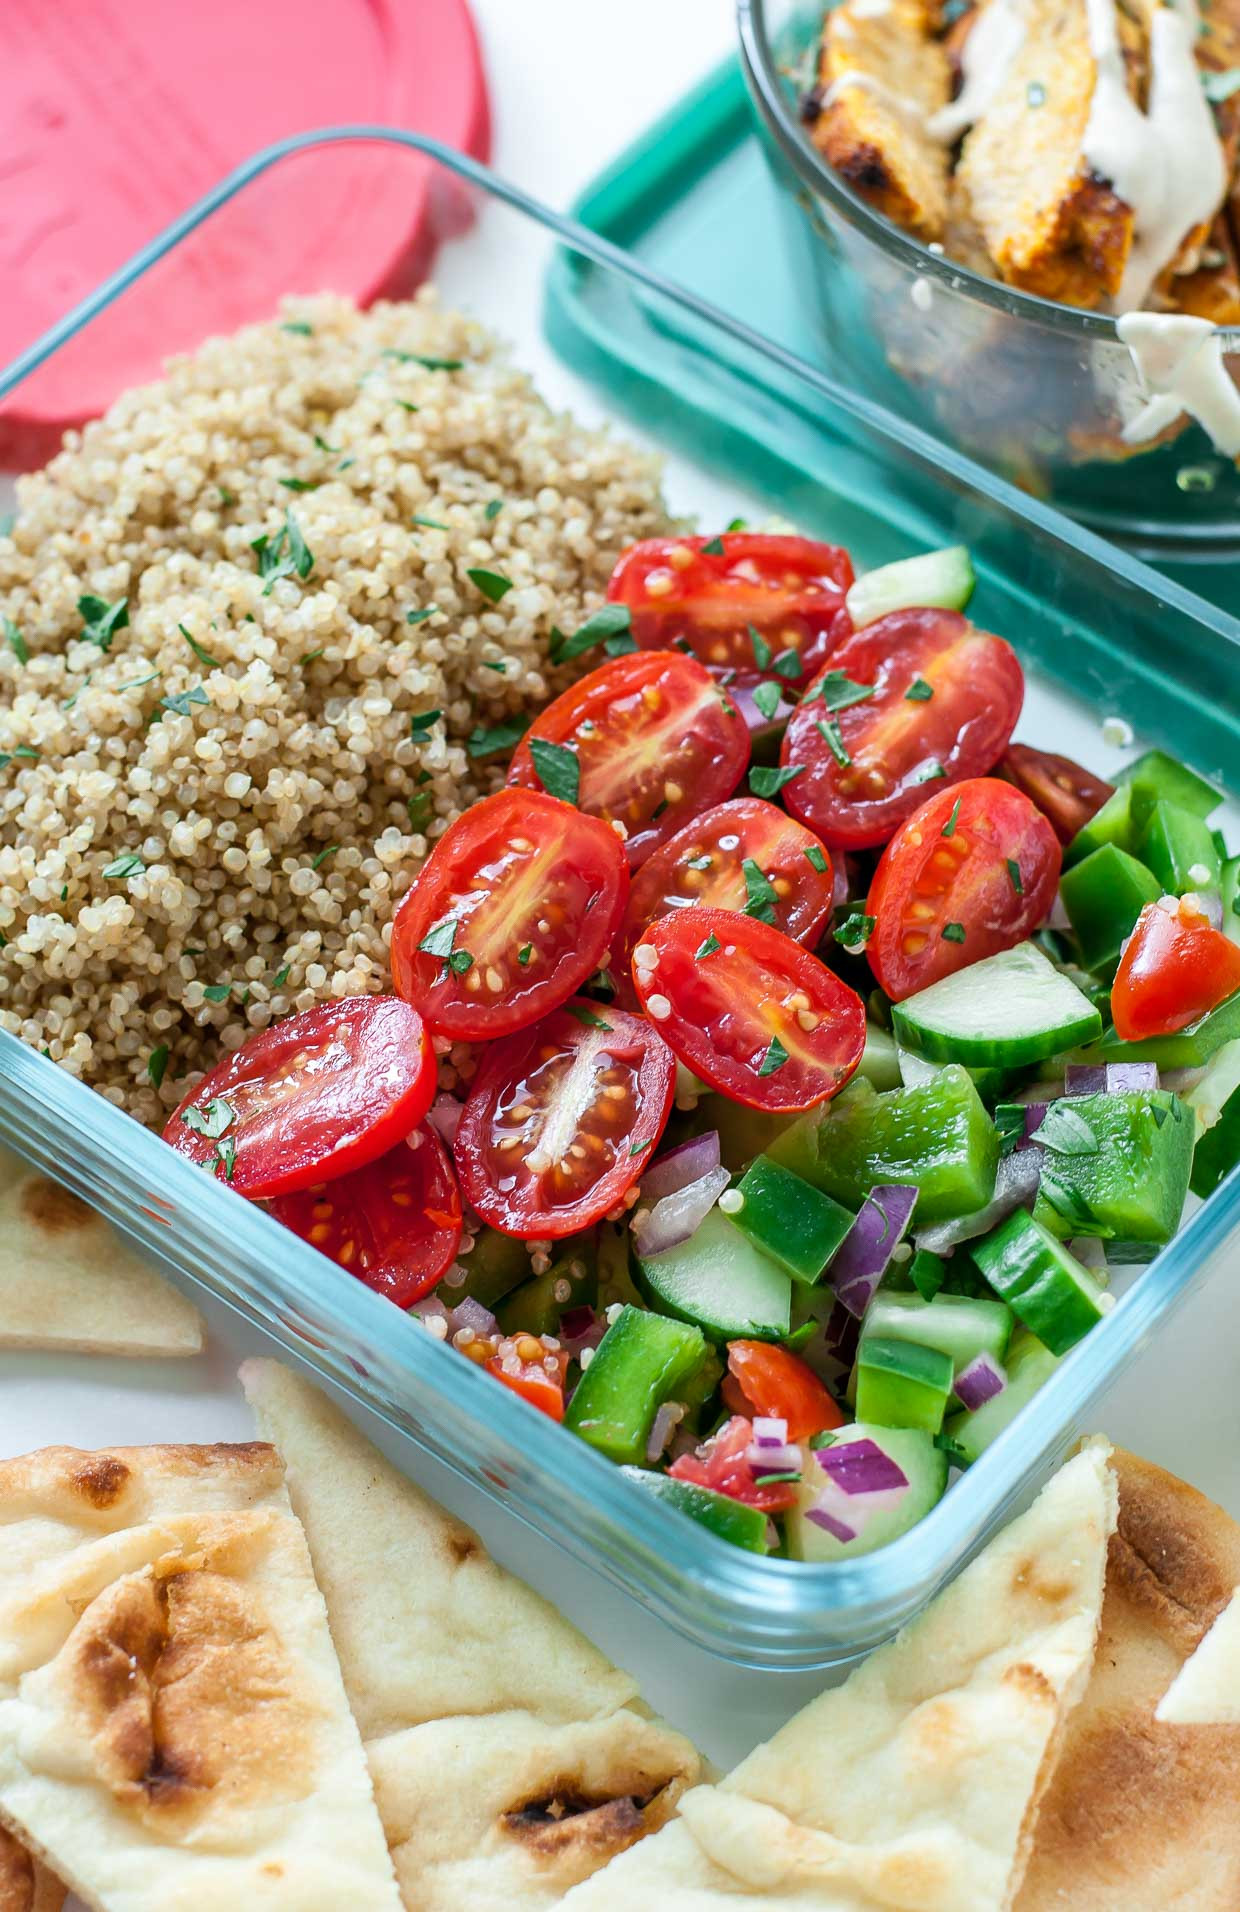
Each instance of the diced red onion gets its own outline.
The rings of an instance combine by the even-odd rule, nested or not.
[[[579,1340],[590,1333],[599,1323],[595,1310],[588,1305],[581,1305],[565,1311],[560,1318],[558,1336],[565,1343]]]
[[[1018,1208],[1031,1206],[1038,1192],[1044,1152],[1040,1146],[1027,1142],[999,1160],[992,1199],[983,1209],[919,1230],[915,1237],[916,1247],[941,1255],[952,1250],[957,1245],[985,1234]]]
[[[653,1204],[698,1180],[721,1163],[720,1138],[716,1131],[710,1131],[685,1142],[657,1157],[649,1166],[641,1179],[640,1188],[643,1203]]]
[[[687,1412],[685,1405],[678,1402],[663,1402],[656,1412],[646,1450],[646,1458],[652,1464],[656,1463],[662,1456],[677,1427]]]
[[[698,1179],[663,1197],[648,1211],[637,1210],[630,1227],[641,1256],[653,1256],[672,1250],[692,1236],[730,1183],[731,1173],[721,1165],[709,1170]]]
[[[816,1450],[816,1457],[821,1468],[841,1491],[851,1496],[907,1489],[909,1484],[907,1476],[894,1460],[870,1438],[833,1443]]]
[[[463,1111],[463,1104],[445,1093],[440,1093],[432,1103],[427,1118],[447,1148],[452,1149]]]
[[[1158,1066],[1150,1061],[1090,1066],[1069,1064],[1065,1072],[1065,1096],[1073,1097],[1103,1093],[1137,1093],[1156,1090],[1159,1086]]]
[[[1098,1237],[1077,1237],[1067,1243],[1068,1252],[1085,1268],[1106,1270],[1106,1250],[1104,1241]]]
[[[822,1528],[839,1541],[846,1544],[857,1538],[858,1530],[848,1524],[823,1506],[813,1505],[805,1511],[805,1518]]]
[[[773,1445],[754,1442],[746,1450],[745,1457],[754,1472],[759,1474],[791,1472],[800,1472],[802,1459],[800,1449],[795,1445]]]
[[[1160,1071],[1160,1087],[1182,1095],[1197,1087],[1207,1072],[1207,1064],[1193,1067]]]
[[[885,1273],[894,1250],[906,1230],[917,1199],[917,1188],[901,1185],[884,1185],[873,1188],[828,1267],[829,1279],[840,1301],[856,1318],[863,1316]]]
[[[760,1446],[783,1446],[787,1444],[788,1432],[786,1419],[778,1417],[755,1417],[752,1423],[754,1442]]]
[[[432,1294],[414,1303],[407,1312],[424,1321],[431,1319],[440,1319],[449,1325],[451,1321],[451,1313],[436,1293]]]
[[[495,1316],[473,1297],[466,1297],[458,1303],[449,1316],[450,1329],[454,1334],[463,1328],[471,1330],[475,1336],[484,1337],[498,1333],[498,1324]]]
[[[1051,1105],[1046,1100],[1027,1103],[1024,1121],[1024,1135],[1016,1144],[1016,1150],[1025,1148],[1042,1124]]]
[[[1072,928],[1072,922],[1062,898],[1061,892],[1057,889],[1047,926],[1054,930],[1071,932]]]
[[[954,1390],[964,1407],[972,1412],[1002,1392],[1007,1384],[1006,1372],[989,1353],[982,1352],[957,1373],[954,1380]]]

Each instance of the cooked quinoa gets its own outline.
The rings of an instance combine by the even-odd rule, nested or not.
[[[500,782],[512,742],[488,756],[479,736],[527,715],[596,658],[553,671],[547,649],[553,627],[572,632],[600,602],[617,552],[667,528],[656,459],[549,409],[479,324],[439,308],[431,292],[361,314],[337,298],[317,298],[172,363],[163,382],[127,393],[40,472],[19,481],[17,525],[0,543],[0,678],[0,1023],[148,1123],[161,1123],[197,1073],[273,1019],[325,999],[386,988],[391,918],[436,837],[471,801]]]

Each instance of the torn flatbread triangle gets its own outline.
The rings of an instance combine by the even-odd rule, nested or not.
[[[397,1912],[400,1903],[356,1727],[349,1712],[323,1604],[273,1448],[254,1445],[132,1448],[94,1454],[56,1447],[0,1464],[0,1820],[91,1907],[110,1912],[230,1912],[240,1906],[284,1912]]]
[[[907,1630],[860,1665],[842,1686],[823,1693],[716,1787],[698,1787],[683,1796],[676,1819],[566,1896],[563,1912],[735,1912],[738,1902],[830,1912],[999,1912],[1009,1905],[1026,1863],[1038,1802],[1048,1781],[1067,1717],[1089,1678],[1102,1601],[1107,1542],[1115,1520],[1115,1487],[1104,1443],[1092,1443],[1053,1478],[1030,1510],[1004,1530]]]
[[[538,1595],[490,1560],[478,1538],[402,1477],[326,1398],[294,1373],[270,1361],[250,1361],[241,1370],[261,1430],[283,1454],[292,1502],[304,1525],[327,1606],[347,1690],[363,1737],[405,1905],[420,1912],[525,1912],[557,1904],[566,1890],[665,1820],[681,1791],[698,1778],[699,1762],[690,1742],[652,1718],[636,1699],[637,1687]]]

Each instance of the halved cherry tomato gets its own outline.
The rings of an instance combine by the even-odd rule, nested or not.
[[[740,1104],[772,1111],[799,1111],[833,1096],[857,1069],[865,1044],[865,1010],[860,998],[818,959],[779,930],[757,920],[722,909],[689,907],[654,921],[634,950],[632,974],[639,999],[677,1056],[699,1078]]]
[[[674,1092],[675,1064],[671,1051],[651,1024],[620,1009],[579,1000],[554,1011],[535,1026],[498,1044],[486,1054],[465,1103],[453,1149],[465,1198],[484,1220],[519,1239],[560,1238],[578,1232],[614,1207],[640,1175],[666,1124]]]
[[[1111,1011],[1116,1033],[1125,1042],[1160,1036],[1183,1029],[1240,989],[1240,947],[1211,925],[1206,916],[1181,898],[1174,912],[1152,903],[1143,908],[1119,964],[1111,994]]]
[[[739,1340],[729,1343],[727,1356],[729,1375],[724,1384],[724,1399],[739,1412],[757,1417],[775,1417],[786,1421],[788,1442],[803,1442],[815,1433],[843,1426],[845,1417],[823,1383],[801,1359],[781,1347],[760,1341]],[[741,1398],[739,1403],[730,1398],[729,1382],[733,1383]]]
[[[1012,742],[995,769],[995,774],[1010,782],[1027,795],[1049,820],[1062,844],[1068,844],[1113,793],[1114,787],[1069,758]]]
[[[342,1176],[380,1157],[424,1118],[436,1089],[436,1067],[429,1035],[418,1012],[394,996],[365,996],[322,1005],[272,1024],[214,1067],[187,1095],[164,1129],[164,1139],[189,1160],[209,1167],[247,1197],[266,1197]]]
[[[646,540],[623,552],[608,587],[608,597],[631,607],[633,636],[641,649],[660,649],[686,643],[702,663],[716,670],[732,669],[749,679],[767,675],[777,659],[786,682],[803,682],[852,629],[844,598],[855,577],[850,559],[844,549],[794,536],[741,532],[718,537]]]
[[[749,914],[773,924],[798,941],[813,947],[831,913],[843,858],[834,858],[809,831],[771,804],[753,797],[739,797],[717,806],[693,820],[651,856],[633,878],[622,936],[610,967],[620,989],[631,988],[628,972],[633,949],[652,920],[688,906],[710,906]]]
[[[423,1124],[379,1159],[340,1178],[274,1198],[269,1207],[274,1217],[367,1285],[405,1309],[430,1291],[454,1260],[462,1232],[462,1205],[449,1157],[431,1125]]]
[[[784,1512],[797,1501],[797,1483],[784,1482],[755,1486],[755,1469],[746,1458],[746,1452],[753,1440],[752,1421],[735,1414],[719,1431],[692,1454],[679,1457],[667,1471],[673,1477],[706,1487],[768,1513]]]
[[[393,982],[398,993],[416,1006],[434,1031],[464,1039],[490,1039],[530,1024],[580,988],[610,948],[622,919],[629,883],[625,852],[615,832],[602,822],[540,792],[507,789],[471,806],[443,835],[394,917],[391,951]]]
[[[630,868],[636,868],[698,812],[731,794],[750,759],[748,730],[732,702],[699,664],[678,652],[662,651],[621,656],[587,675],[539,714],[511,761],[508,783],[538,789],[542,781],[531,746],[539,738],[575,758],[579,785],[575,800],[583,812],[623,824]]]
[[[562,1422],[565,1410],[564,1385],[569,1357],[567,1351],[561,1350],[555,1356],[547,1355],[537,1360],[522,1361],[516,1353],[495,1356],[485,1364],[487,1371],[520,1397],[556,1422]]]
[[[980,778],[937,791],[897,831],[883,853],[873,878],[865,911],[875,920],[866,951],[871,969],[890,999],[899,1001],[951,973],[1024,940],[1051,913],[1063,854],[1050,822],[1023,793],[996,779]]]
[[[856,849],[885,843],[903,820],[940,786],[985,774],[1003,753],[1020,712],[1024,687],[1020,664],[1007,642],[973,627],[960,613],[935,609],[912,609],[891,613],[849,638],[831,655],[829,672],[819,679],[791,717],[781,750],[781,765],[799,770],[782,788],[784,804],[828,844]],[[873,696],[847,704],[844,681],[873,689]]]

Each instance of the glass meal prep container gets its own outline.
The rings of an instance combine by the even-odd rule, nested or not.
[[[824,8],[819,0],[737,0],[742,64],[776,186],[779,215],[807,301],[816,315],[823,360],[835,375],[954,444],[1010,481],[1153,559],[1227,561],[1240,547],[1240,471],[1192,421],[1165,445],[1126,444],[1121,434],[1144,402],[1134,363],[1110,316],[1065,306],[996,281],[938,253],[874,210],[849,187],[815,147],[801,118],[800,100],[811,81]],[[1230,371],[1240,377],[1240,330],[1219,330]]]
[[[793,519],[803,531],[849,544],[861,569],[928,547],[967,542],[979,575],[973,615],[1014,642],[1030,674],[1024,736],[1074,753],[1106,772],[1116,757],[1100,744],[1099,718],[1122,713],[1145,743],[1166,746],[1233,791],[1240,730],[1240,636],[1223,614],[747,330],[466,160],[409,134],[357,127],[304,136],[258,155],[112,278],[0,377],[0,426],[37,400],[37,380],[64,377],[121,337],[197,342],[182,292],[220,248],[260,234],[300,153],[323,139],[370,139],[429,201],[444,243],[435,273],[448,303],[464,259],[474,315],[504,331],[522,300],[531,319],[544,289],[546,330],[562,357],[608,390],[604,401],[559,368],[548,395],[667,447],[672,508],[702,510],[708,528],[739,509]],[[743,1553],[652,1498],[592,1449],[529,1407],[231,1190],[200,1172],[119,1109],[11,1036],[0,1033],[0,1140],[76,1191],[176,1276],[260,1328],[295,1360],[340,1388],[706,1649],[738,1664],[789,1670],[855,1658],[905,1621],[1066,1452],[1111,1380],[1237,1240],[1240,1172],[1216,1191],[1053,1375],[1039,1396],[916,1528],[883,1550],[840,1564],[813,1566]],[[293,293],[317,290],[310,230]]]

